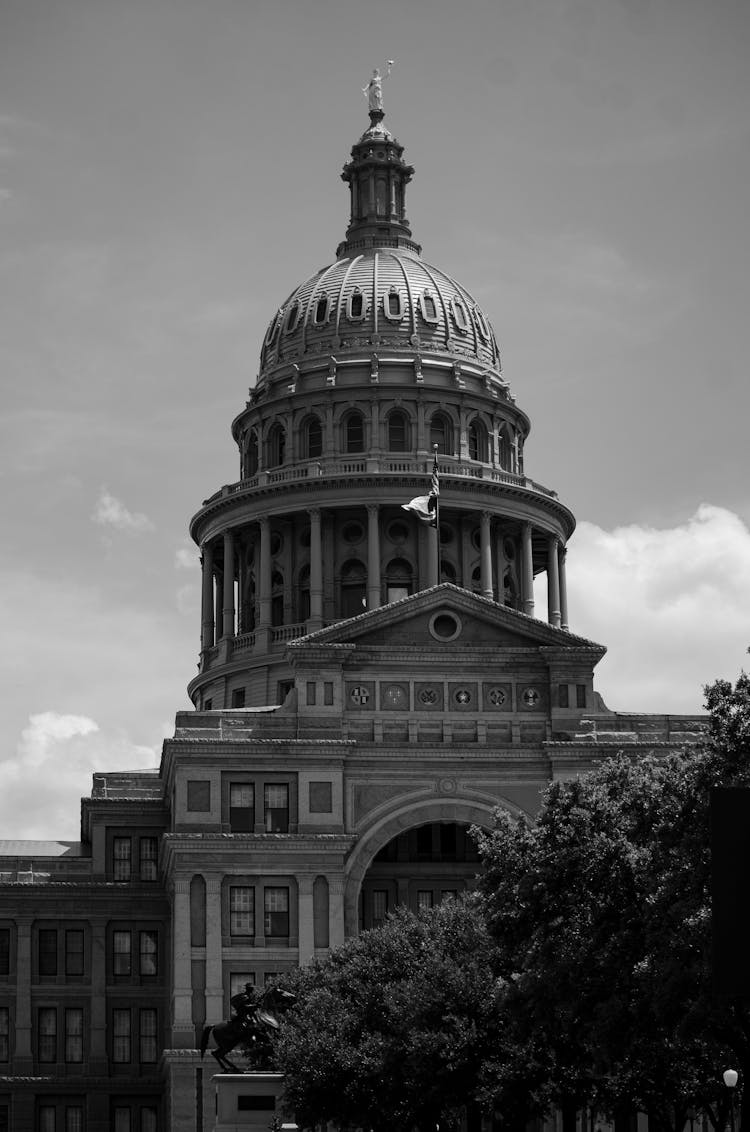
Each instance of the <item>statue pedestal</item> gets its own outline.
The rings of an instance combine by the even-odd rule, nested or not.
[[[281,1128],[283,1118],[280,1107],[283,1079],[283,1074],[271,1072],[251,1072],[242,1074],[218,1074],[213,1077],[216,1094],[216,1122],[213,1132],[268,1132],[272,1121],[276,1120]],[[288,1125],[289,1130],[296,1129],[296,1125]]]

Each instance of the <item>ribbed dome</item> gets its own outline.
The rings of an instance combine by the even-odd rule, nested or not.
[[[311,355],[334,354],[371,347],[445,353],[474,362],[497,373],[500,369],[499,353],[492,327],[470,293],[444,272],[426,263],[415,253],[400,247],[390,249],[380,246],[355,255],[345,255],[301,284],[279,309],[267,329],[261,354],[260,380],[279,365],[293,364]]]

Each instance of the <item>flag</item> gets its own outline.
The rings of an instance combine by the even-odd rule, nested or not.
[[[402,505],[402,509],[413,511],[420,520],[433,527],[437,527],[438,523],[439,473],[437,458],[437,452],[435,452],[431,480],[430,491],[428,495],[416,497],[407,504]]]
[[[402,509],[414,512],[420,520],[434,527],[436,523],[437,497],[431,494],[413,498],[408,504],[402,505]]]

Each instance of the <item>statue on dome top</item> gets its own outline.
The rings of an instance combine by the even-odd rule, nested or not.
[[[386,74],[385,76],[381,76],[379,69],[374,69],[371,79],[366,87],[362,88],[363,94],[367,96],[368,100],[368,107],[370,111],[383,111],[382,84],[383,77],[388,77],[395,60],[388,60]]]

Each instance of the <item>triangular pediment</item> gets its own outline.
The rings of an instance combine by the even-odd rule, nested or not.
[[[448,583],[443,583],[390,604],[324,628],[290,643],[290,652],[312,646],[399,647],[433,647],[449,645],[457,649],[475,649],[479,648],[580,650],[585,649],[601,656],[606,651],[603,646],[496,603],[489,599]]]

